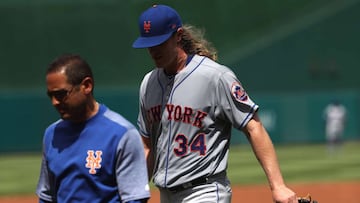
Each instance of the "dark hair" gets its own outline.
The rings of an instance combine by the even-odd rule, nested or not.
[[[46,74],[63,71],[67,77],[67,81],[69,84],[76,85],[80,84],[83,80],[84,78],[89,77],[94,81],[93,74],[91,68],[87,62],[82,58],[78,55],[74,54],[63,54],[58,57],[53,61],[49,64]]]

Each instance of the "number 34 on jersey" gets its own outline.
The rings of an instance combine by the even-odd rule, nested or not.
[[[196,111],[189,107],[183,107],[179,105],[170,104],[166,104],[165,111],[167,111],[167,119],[170,121],[181,122],[187,124],[193,125],[194,127],[201,128],[203,127],[203,120],[207,115],[207,113],[199,110]],[[196,135],[194,139],[190,142],[188,137],[183,134],[177,134],[174,141],[178,143],[178,146],[174,148],[173,152],[178,156],[183,156],[190,152],[195,152],[202,156],[206,154],[206,147],[205,134],[201,133]],[[160,122],[161,118],[161,105],[157,105],[149,109],[147,113],[148,118],[150,122]]]

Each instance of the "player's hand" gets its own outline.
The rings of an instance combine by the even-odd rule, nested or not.
[[[295,192],[294,192],[290,189],[284,185],[284,186],[277,187],[276,189],[272,190],[272,194],[274,202],[277,203],[298,203],[298,201]]]

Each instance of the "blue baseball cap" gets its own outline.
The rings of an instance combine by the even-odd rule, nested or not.
[[[140,36],[134,42],[132,46],[134,48],[147,48],[159,45],[167,40],[176,30],[182,26],[182,22],[180,17],[178,13],[172,8],[168,6],[164,5],[154,5],[148,9],[141,14],[138,21],[139,26]]]

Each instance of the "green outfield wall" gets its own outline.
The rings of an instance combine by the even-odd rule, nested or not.
[[[230,0],[225,4],[221,0],[195,1],[179,1],[159,0],[158,3],[165,3],[174,7],[181,13],[184,23],[190,23],[205,30],[205,37],[211,41],[219,51],[219,61],[233,69],[251,96],[261,106],[260,114],[275,143],[323,142],[325,137],[323,128],[322,111],[326,104],[334,98],[338,98],[347,106],[349,114],[345,135],[345,139],[359,139],[360,58],[360,27],[358,21],[360,17],[360,0],[291,0],[287,1],[275,0],[247,1]],[[138,87],[142,78],[153,66],[146,50],[135,50],[130,46],[138,34],[137,19],[141,11],[153,4],[153,1],[85,0],[64,0],[60,1],[38,0],[1,0],[0,5],[0,91],[1,134],[0,152],[37,151],[41,150],[41,139],[45,127],[58,118],[57,114],[46,97],[45,90],[45,70],[50,61],[60,54],[72,52],[82,55],[92,66],[96,79],[96,95],[98,99],[136,123],[137,111]],[[234,129],[233,144],[247,142],[242,134]]]
[[[339,100],[347,109],[347,119],[344,134],[344,138],[347,140],[360,139],[360,129],[359,127],[360,119],[359,115],[360,111],[359,104],[360,100],[360,96],[359,92],[347,91],[342,91],[338,92],[307,92],[279,93],[254,95],[254,99],[260,106],[259,114],[264,125],[275,143],[308,143],[325,142],[325,129],[324,110],[325,106],[335,99]]]
[[[273,94],[253,94],[252,97],[260,106],[259,114],[265,126],[268,130],[272,138],[275,143],[304,143],[325,142],[323,111],[325,107],[334,97],[334,92],[321,92],[315,93],[299,92],[292,94],[275,93]],[[41,151],[41,141],[45,127],[58,119],[58,114],[51,105],[49,100],[43,92],[31,90],[26,91],[20,90],[15,92],[9,93],[2,92],[0,98],[0,103],[2,107],[2,113],[1,124],[2,132],[0,146],[0,152],[29,151]],[[129,119],[135,125],[138,111],[138,91],[133,89],[105,90],[95,90],[98,100]],[[344,139],[349,140],[360,139],[360,131],[359,127],[360,119],[360,111],[359,106],[360,98],[360,94],[355,92],[336,92],[336,96],[347,108],[348,112],[348,116]],[[232,140],[232,144],[247,143],[244,134],[234,129]]]

